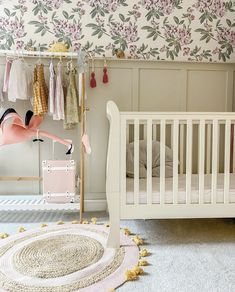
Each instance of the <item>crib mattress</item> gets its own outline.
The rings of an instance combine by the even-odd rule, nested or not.
[[[182,204],[186,203],[186,175],[179,175],[178,182],[178,196],[177,201]],[[217,182],[216,203],[224,203],[224,174],[217,174]],[[198,189],[199,183],[199,176],[195,174],[192,175],[191,194],[191,203],[197,204],[199,201],[199,193]],[[155,205],[160,203],[160,178],[156,177],[152,177],[152,201]],[[134,179],[130,178],[127,178],[126,186],[126,204],[134,204]],[[165,181],[165,198],[164,196],[165,203],[173,204],[173,191],[172,193],[173,179],[171,178],[166,178]],[[204,190],[204,198],[203,196],[204,203],[211,203],[211,182],[212,176],[209,174],[204,176],[205,177]],[[146,185],[147,187],[147,179],[139,179],[139,204],[146,204],[147,202]],[[235,174],[230,174],[230,178],[229,203],[235,203]]]

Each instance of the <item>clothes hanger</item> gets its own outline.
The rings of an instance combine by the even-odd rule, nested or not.
[[[71,60],[67,62],[67,67],[68,71],[70,71],[74,69],[72,57],[71,55],[70,59]]]

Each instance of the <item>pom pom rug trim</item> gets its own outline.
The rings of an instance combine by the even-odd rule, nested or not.
[[[50,226],[44,224],[39,228],[34,230],[26,231],[22,228],[18,234],[8,237],[3,236],[0,242],[0,291],[23,292],[73,292],[77,291],[86,292],[100,291],[104,292],[113,291],[127,281],[131,280],[136,280],[143,272],[143,266],[147,265],[148,261],[141,259],[141,252],[138,245],[143,243],[143,240],[136,236],[132,238],[126,230],[120,232],[121,245],[119,249],[106,248],[106,243],[109,231],[109,228],[103,225],[97,225],[95,219],[92,224],[75,224],[75,222]]]

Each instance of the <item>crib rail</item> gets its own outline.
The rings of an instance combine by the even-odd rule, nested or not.
[[[190,217],[191,210],[201,208],[205,213],[198,211],[198,217],[228,217],[235,213],[235,188],[231,189],[231,173],[235,172],[234,135],[235,113],[220,113],[160,112],[120,112],[111,103],[108,107],[108,115],[110,122],[110,138],[115,125],[116,136],[114,140],[110,139],[109,144],[107,168],[107,193],[114,191],[109,180],[116,161],[118,166],[118,172],[116,178],[119,178],[119,182],[116,186],[116,190],[121,194],[121,209],[122,217],[129,218],[140,218],[141,214],[131,216],[132,210],[145,211],[143,217],[148,217],[147,212],[163,212],[175,214],[187,208],[188,216],[182,215],[182,217]],[[126,175],[126,152],[128,143],[134,143],[134,161],[133,200],[128,202],[130,179]],[[152,176],[152,164],[153,160],[152,141],[158,141],[160,145],[160,176],[157,182],[158,186],[159,200],[154,202],[153,191],[156,192],[156,181]],[[142,185],[143,179],[139,177],[140,153],[140,140],[145,140],[147,157],[146,162],[147,173],[144,191]],[[172,148],[172,178],[166,178],[166,165],[165,161],[166,147]],[[183,190],[178,181],[185,176],[185,184]],[[217,196],[221,190],[221,181],[218,185],[218,179],[223,178],[222,189],[223,195]],[[140,197],[145,193],[146,201],[141,202]],[[213,207],[213,211],[208,216],[204,214]],[[205,184],[209,177],[210,188]],[[166,183],[171,180],[171,189]],[[111,148],[116,157],[110,155]],[[195,177],[198,179],[195,188]],[[196,191],[196,198],[192,196]],[[205,199],[206,192],[209,198]],[[225,209],[228,204],[230,209]],[[170,200],[166,198],[170,194]],[[113,119],[115,110],[115,121]]]

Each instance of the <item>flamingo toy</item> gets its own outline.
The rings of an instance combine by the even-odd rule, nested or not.
[[[27,111],[24,123],[21,117],[13,108],[10,108],[5,110],[3,109],[0,113],[0,146],[14,144],[23,142],[31,140],[35,141],[39,141],[44,142],[40,137],[45,137],[53,140],[66,146],[67,146],[68,150],[65,154],[70,154],[73,152],[74,148],[71,141],[65,140],[57,136],[44,131],[38,130],[43,120],[43,117],[34,115],[32,111]]]

